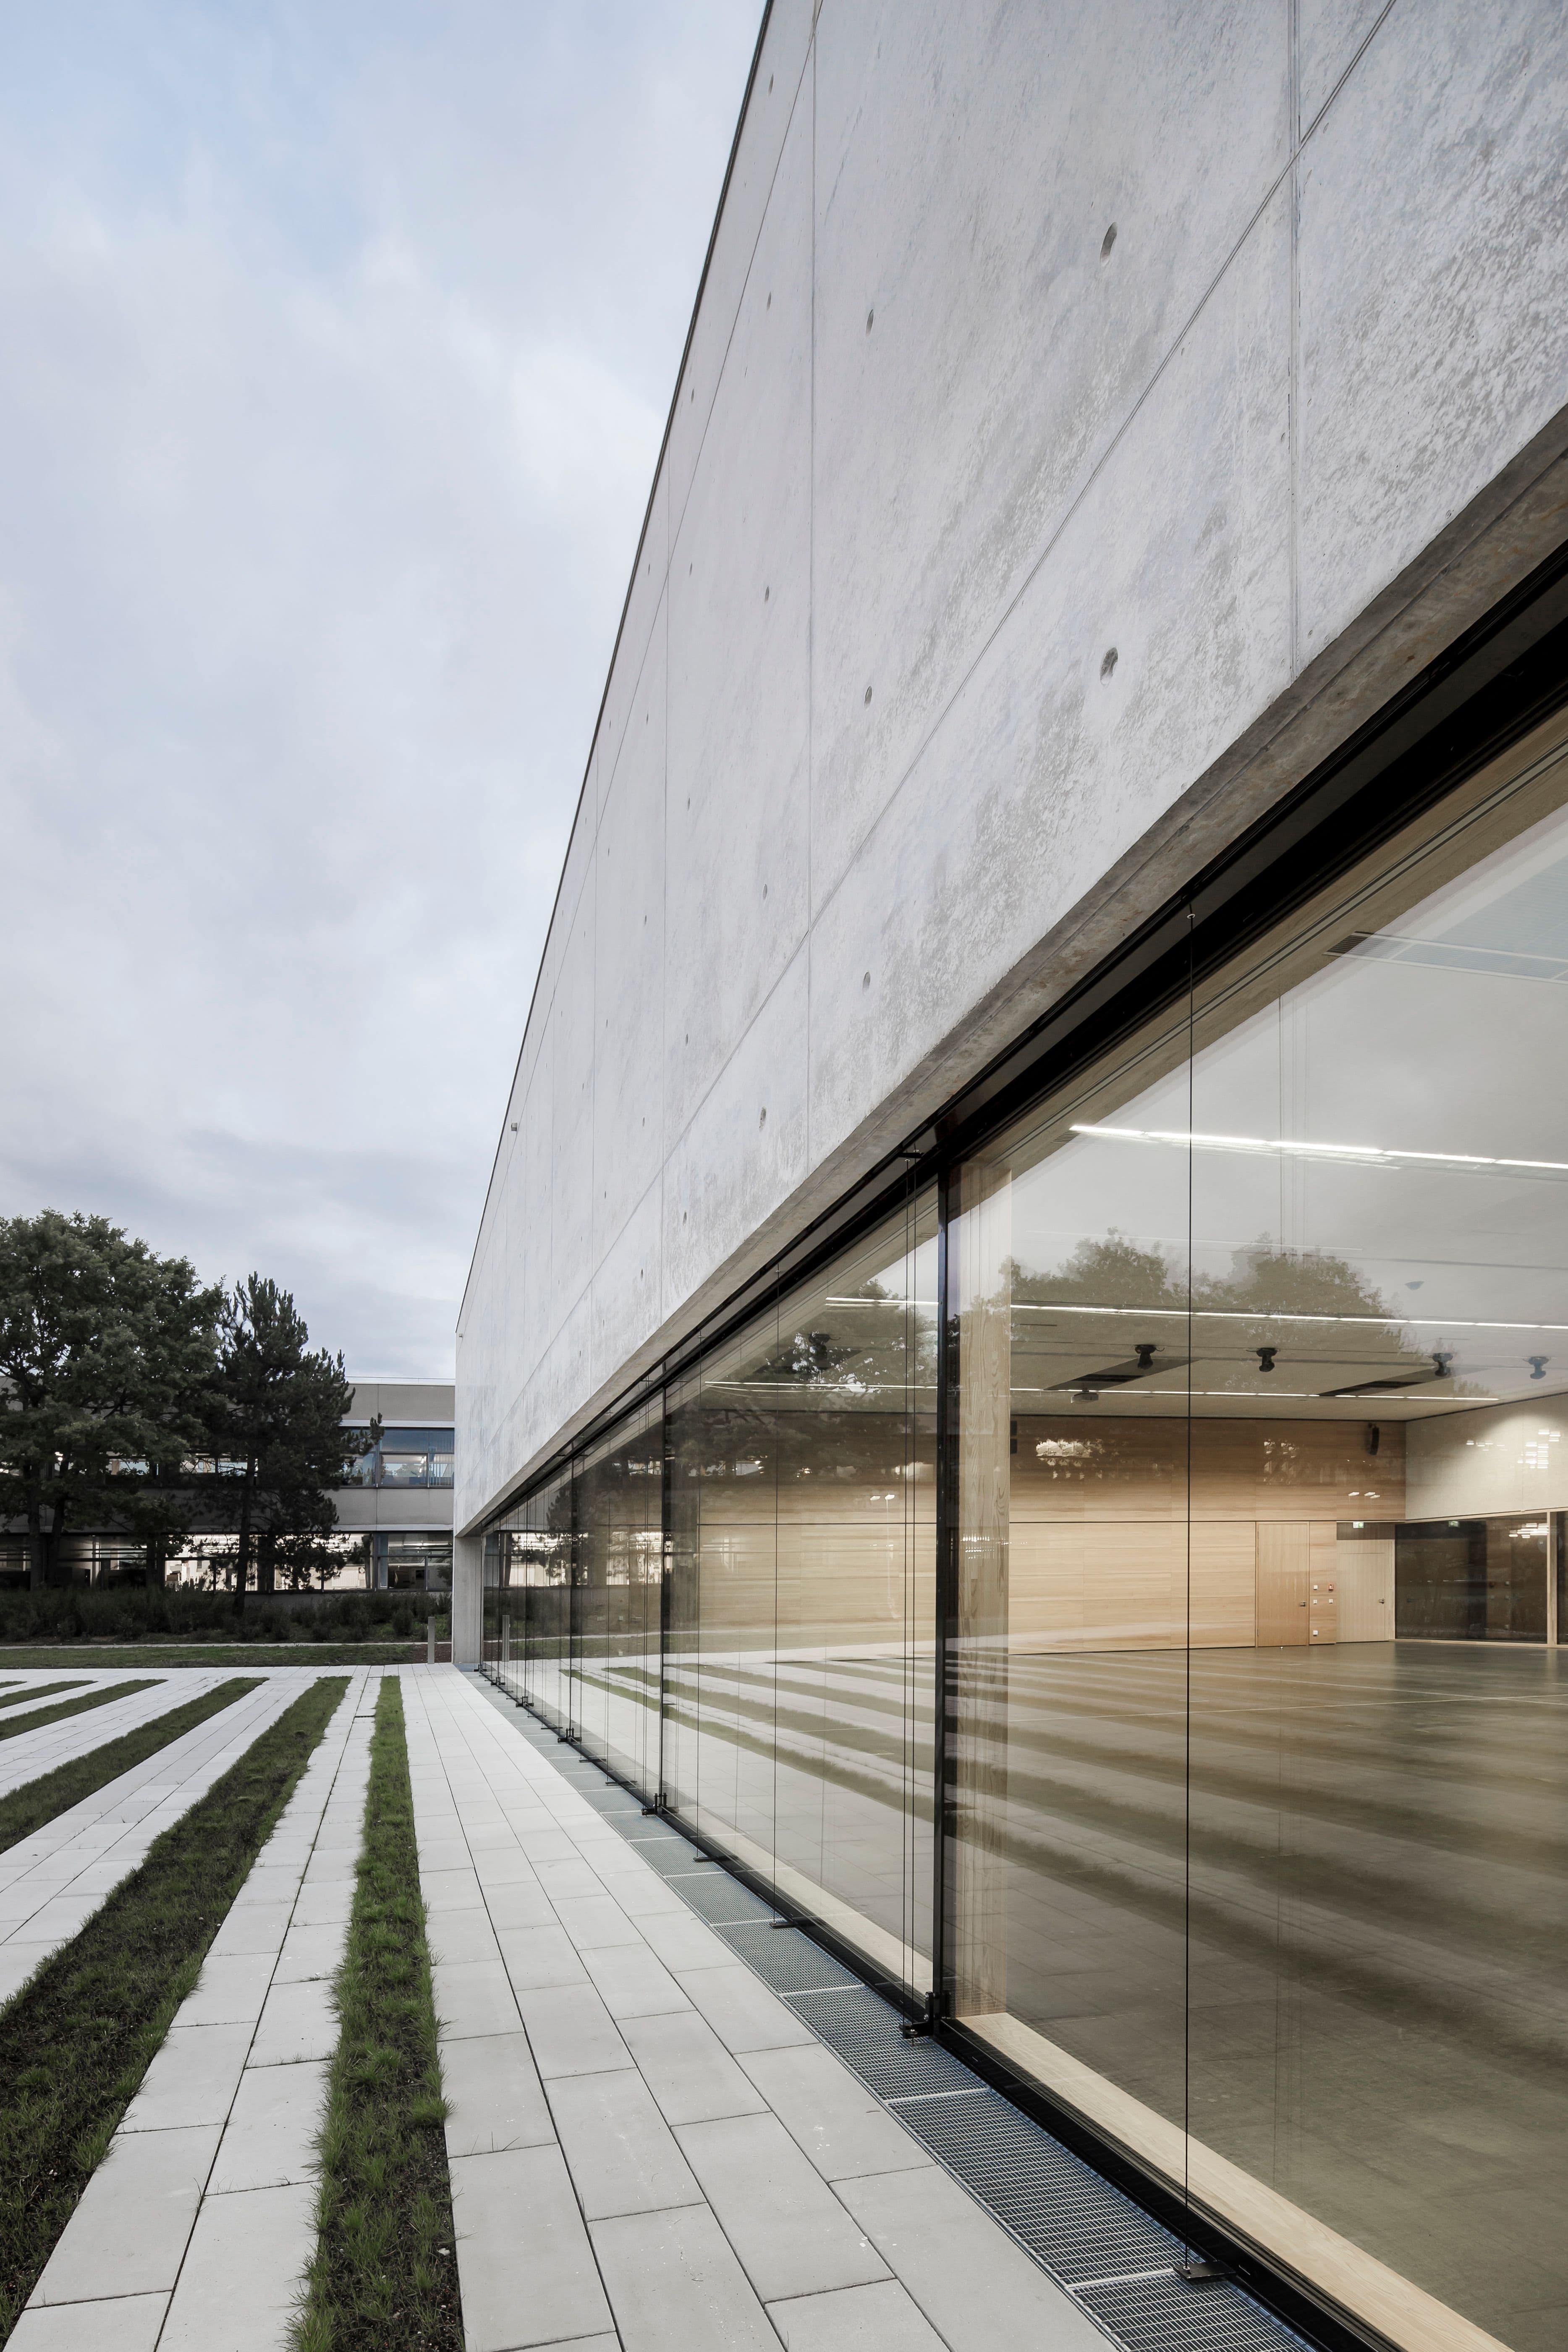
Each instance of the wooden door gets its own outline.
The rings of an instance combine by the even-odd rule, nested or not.
[[[1338,1640],[1341,1643],[1394,1640],[1395,1632],[1394,1585],[1394,1546],[1392,1538],[1369,1539],[1358,1537],[1337,1542]]]
[[[1256,1639],[1258,1646],[1309,1646],[1310,1637],[1310,1528],[1307,1522],[1257,1522],[1256,1578]]]

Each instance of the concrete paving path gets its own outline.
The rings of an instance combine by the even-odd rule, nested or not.
[[[330,1984],[342,1956],[363,1831],[371,1728],[379,1675],[361,1669],[212,1947],[201,1973],[56,2248],[10,2340],[12,2352],[284,2352],[298,2290],[315,2242],[315,2142],[337,2031]],[[287,1686],[249,1733],[252,1738],[309,1677],[287,1668]]]
[[[153,1840],[191,1807],[318,1675],[332,1670],[289,1668],[259,1672],[260,1686],[107,1785],[0,1855],[0,2002],[11,1998],[41,1963],[79,1931],[110,1894],[143,1859]],[[163,1690],[57,1725],[36,1738],[51,1741],[50,1752],[26,1779],[53,1769],[231,1678],[230,1673],[180,1670],[167,1676]],[[34,1747],[30,1735],[12,1743],[16,1749]]]
[[[782,1999],[762,1981],[480,1691],[472,1676],[440,1670],[405,1679],[411,1769],[451,2121],[447,2127],[468,2352],[1103,2352],[1103,2336]]]
[[[13,1696],[13,1685],[27,1684],[39,1690],[67,1680],[81,1685],[37,1701],[39,1708],[68,1704],[120,1684],[129,1685],[157,1675],[157,1686],[0,1743],[0,1796],[119,1737],[234,1676],[237,1670],[157,1670],[77,1673],[62,1669],[7,1675],[0,1697]],[[3,1721],[25,1717],[30,1710],[25,1705],[6,1709]]]

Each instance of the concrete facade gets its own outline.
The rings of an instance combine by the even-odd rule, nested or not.
[[[1094,10],[910,0],[774,0],[766,20],[599,719],[458,1322],[457,1528],[471,1529],[555,1446],[941,1106],[952,1092],[1564,538],[1568,525],[1567,18],[1546,0],[1504,0],[1483,15],[1441,0],[1146,0]]]

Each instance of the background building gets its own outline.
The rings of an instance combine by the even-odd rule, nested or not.
[[[371,1589],[410,1587],[433,1591],[449,1588],[452,1554],[454,1391],[450,1384],[386,1381],[356,1383],[347,1425],[363,1428],[377,1415],[384,1424],[379,1445],[363,1459],[356,1480],[334,1491],[339,1527],[345,1536],[363,1538],[353,1562]]]
[[[356,1384],[345,1426],[363,1430],[378,1415],[384,1423],[380,1445],[360,1458],[354,1475],[332,1492],[338,1526],[324,1588],[335,1590],[406,1588],[447,1591],[451,1577],[454,1444],[454,1391],[451,1384],[387,1381]],[[108,1580],[143,1581],[147,1571],[145,1546],[124,1532],[121,1526],[68,1528],[61,1546],[63,1580],[88,1587]],[[232,1538],[197,1535],[171,1549],[163,1578],[168,1584],[211,1581],[210,1553],[232,1549]],[[22,1521],[0,1531],[0,1585],[23,1589],[29,1579],[29,1545]],[[230,1465],[206,1463],[196,1465],[222,1477]],[[312,1589],[324,1586],[319,1572],[311,1578]]]
[[[1545,2352],[1568,2332],[1568,2264],[1555,2221],[1568,2186],[1568,1109],[1560,1083],[1568,994],[1568,21],[1548,5],[1059,7],[783,0],[767,12],[630,586],[458,1321],[458,1647],[853,1956],[861,1969],[1172,2212],[1190,2214],[1306,2326],[1416,2352]]]

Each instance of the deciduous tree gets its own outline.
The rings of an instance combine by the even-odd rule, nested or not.
[[[33,1587],[64,1580],[61,1540],[69,1517],[103,1495],[113,1461],[175,1465],[196,1441],[214,1365],[214,1332],[223,1294],[201,1285],[187,1260],[162,1257],[103,1217],[47,1211],[0,1221],[0,1515],[26,1518]]]

